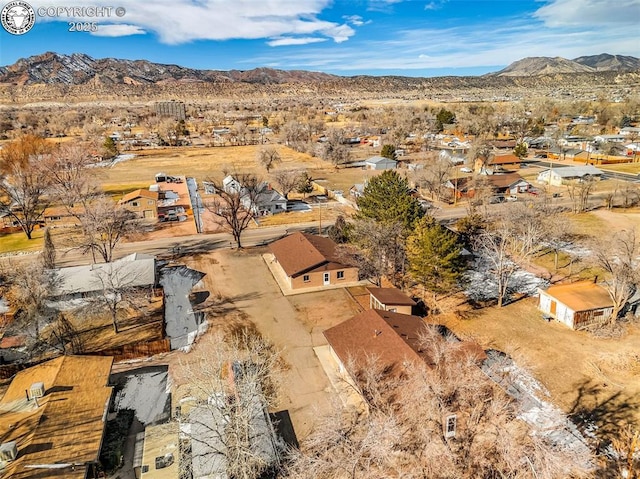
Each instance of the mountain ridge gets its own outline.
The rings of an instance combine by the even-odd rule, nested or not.
[[[76,53],[69,55],[47,52],[42,54],[20,59],[12,65],[0,67],[0,83],[19,85],[130,85],[134,86],[173,83],[244,83],[264,85],[329,82],[347,78],[390,78],[395,76],[378,77],[371,75],[357,75],[348,77],[304,70],[281,70],[265,67],[260,67],[248,70],[203,70],[184,67],[174,64],[163,64],[142,60],[131,60],[111,58],[95,59],[83,53]],[[483,75],[483,77],[526,77],[559,74],[577,74],[601,72],[631,72],[640,70],[640,59],[630,56],[604,54],[584,56],[571,60],[560,57],[528,57],[514,62],[500,71]],[[451,77],[434,77],[446,79]],[[415,78],[398,76],[400,78]]]
[[[640,70],[640,59],[631,56],[613,55],[604,53],[599,55],[583,56],[571,60],[561,57],[527,57],[512,63],[500,71],[487,74],[486,77],[520,76],[532,76],[552,74],[561,74],[605,72],[613,71],[618,72],[631,72]]]

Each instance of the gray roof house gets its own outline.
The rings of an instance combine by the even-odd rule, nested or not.
[[[109,276],[109,283],[119,284],[124,287],[152,288],[157,282],[155,257],[146,254],[134,253],[110,263],[103,263],[63,268],[51,270],[54,284],[50,294],[50,298],[68,298],[89,296],[102,290],[105,279]]]
[[[386,170],[395,169],[397,165],[397,161],[387,158],[379,156],[375,156],[365,160],[365,165],[367,169],[376,170]]]
[[[545,183],[549,183],[556,186],[560,186],[567,181],[583,179],[589,177],[593,177],[598,178],[602,176],[603,172],[592,165],[582,165],[584,166],[565,167],[561,167],[544,170],[540,172],[537,178],[538,182]]]
[[[240,200],[244,208],[251,211],[253,215],[260,216],[279,213],[287,211],[287,199],[280,193],[271,187],[270,183],[264,182],[257,186],[257,192],[254,194],[231,175],[229,175],[223,179],[222,186],[226,193],[236,193],[240,195]]]
[[[275,214],[287,211],[287,199],[280,193],[276,190],[272,188],[270,184],[266,183],[262,183],[260,186],[260,190],[255,199],[254,204],[252,209],[254,214],[262,216],[269,214]],[[245,204],[245,208],[251,203],[250,198],[246,197],[242,199]]]

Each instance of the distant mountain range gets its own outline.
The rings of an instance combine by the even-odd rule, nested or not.
[[[27,85],[43,84],[50,85],[93,85],[98,86],[121,85],[160,85],[177,82],[184,83],[243,83],[265,85],[314,83],[340,80],[344,77],[324,73],[298,70],[287,71],[268,68],[260,68],[244,71],[235,70],[225,71],[192,69],[179,66],[154,63],[145,60],[95,59],[87,55],[79,53],[67,55],[49,52],[19,60],[13,65],[0,67],[0,84]],[[633,72],[640,71],[640,59],[629,56],[602,54],[593,56],[585,56],[570,60],[558,57],[531,57],[517,61],[500,71],[484,75],[485,78],[496,77],[525,77],[555,74],[573,74],[607,72]]]
[[[583,56],[570,60],[560,57],[528,57],[513,63],[504,69],[486,76],[530,76],[554,74],[589,73],[606,71],[625,72],[631,72],[640,70],[640,59],[630,56],[614,55],[603,53],[604,54],[589,56]]]
[[[43,54],[19,60],[13,65],[0,68],[0,83],[11,83],[20,85],[41,84],[79,85],[92,83],[105,85],[114,84],[145,85],[172,82],[238,82],[264,84],[273,84],[326,81],[337,77],[324,73],[292,70],[286,71],[267,68],[258,68],[246,71],[233,70],[229,71],[199,70],[173,65],[160,64],[142,60],[126,60],[109,58],[95,59],[87,55],[79,53],[66,55],[48,52]]]

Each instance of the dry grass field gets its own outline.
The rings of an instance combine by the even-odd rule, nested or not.
[[[637,348],[640,343],[640,326],[629,326],[622,338],[600,339],[586,332],[572,330],[557,322],[547,323],[536,308],[537,298],[528,298],[501,308],[493,307],[468,313],[465,320],[452,314],[439,316],[438,321],[450,328],[456,335],[464,339],[474,339],[485,349],[492,348],[505,352],[514,358],[518,364],[529,370],[549,391],[551,400],[569,413],[585,410],[601,414],[601,419],[618,424],[634,421],[640,422],[640,356]]]
[[[110,168],[106,168],[100,171],[100,180],[107,191],[114,193],[130,191],[141,187],[145,187],[154,182],[154,175],[159,172],[175,176],[183,175],[193,177],[200,181],[210,178],[221,180],[224,176],[223,171],[256,172],[260,175],[266,177],[266,171],[256,162],[261,146],[239,146],[237,147],[181,147],[149,149],[132,152],[136,155],[133,159],[121,162]],[[327,165],[324,161],[296,151],[281,145],[275,145],[282,159],[279,168],[317,169]]]

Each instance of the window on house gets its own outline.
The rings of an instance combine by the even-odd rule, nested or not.
[[[602,310],[598,310],[593,313],[593,316],[596,317],[602,316],[604,315],[604,311]]]
[[[303,281],[306,282],[310,282],[310,276],[308,275],[304,275],[303,277]]]
[[[132,203],[131,201],[131,206],[137,207],[139,206],[139,202],[137,201],[133,201]]]
[[[154,204],[154,200],[148,200],[148,205],[152,205]]]
[[[344,279],[344,271],[338,271],[337,274],[337,278],[338,280],[343,279]]]

